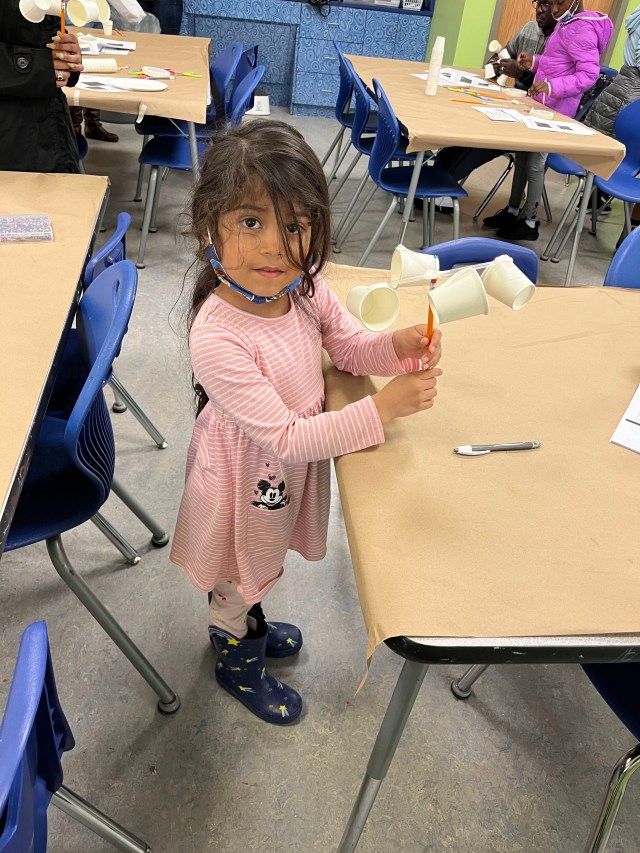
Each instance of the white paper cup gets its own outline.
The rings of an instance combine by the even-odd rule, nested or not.
[[[508,83],[510,78],[506,75],[502,74],[500,75],[499,75],[496,81],[497,85],[503,87],[507,86]]]
[[[38,23],[42,22],[46,14],[48,14],[49,4],[48,0],[20,0],[19,5],[19,10],[25,19],[32,23]]]
[[[102,58],[98,57],[93,57],[83,56],[82,61],[85,73],[112,73],[118,71],[117,61],[114,57],[106,57]]]
[[[493,39],[488,46],[488,50],[492,53],[498,53],[502,50],[502,46],[499,41]]]
[[[371,331],[378,332],[387,329],[397,318],[400,308],[400,303],[398,295],[395,290],[390,287],[385,283],[381,283],[370,286],[356,286],[349,291],[346,302],[347,308],[365,327]]]
[[[516,265],[511,257],[507,255],[501,255],[482,273],[482,281],[487,292],[491,296],[514,310],[519,310],[530,301],[535,293],[535,286]]]
[[[66,7],[66,15],[69,21],[74,25],[80,27],[85,26],[86,24],[97,20],[98,10],[97,4],[92,0],[68,0]]]
[[[103,22],[102,26],[103,28],[103,32],[105,36],[111,36],[113,31],[113,21],[109,20]]]
[[[438,325],[475,316],[487,314],[489,309],[488,301],[482,280],[475,269],[462,268],[451,277],[447,283],[428,292],[428,299]]]
[[[485,65],[484,71],[485,79],[492,79],[496,76],[493,64],[489,63],[489,64]]]
[[[394,251],[391,262],[390,275],[392,281],[404,278],[408,278],[425,275],[427,276],[439,272],[439,260],[435,256],[410,250],[400,243]]]
[[[511,59],[511,56],[506,48],[502,48],[498,53],[498,57],[503,60],[507,60]]]

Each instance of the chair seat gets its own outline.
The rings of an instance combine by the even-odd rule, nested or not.
[[[552,153],[548,155],[547,162],[548,167],[559,174],[572,176],[583,177],[586,175],[586,170],[574,161],[567,157],[556,153]]]
[[[363,132],[368,133],[375,134],[378,126],[378,114],[374,112],[371,112],[368,120]],[[355,117],[355,112],[343,113],[341,124],[352,129]]]
[[[442,196],[454,198],[466,198],[468,194],[451,176],[447,170],[439,167],[425,166],[420,173],[415,195],[419,198],[425,198]],[[385,168],[380,176],[379,184],[381,188],[399,195],[407,195],[414,167],[408,166]]]
[[[192,168],[189,140],[182,137],[172,136],[156,136],[144,146],[139,157],[139,163],[141,164],[188,171]],[[199,156],[203,157],[209,146],[201,141],[197,141]]]
[[[627,202],[634,203],[640,203],[640,179],[632,174],[624,174],[620,168],[607,180],[596,177],[593,184],[604,193],[612,196],[617,199]]]

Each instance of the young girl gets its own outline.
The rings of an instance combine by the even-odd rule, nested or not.
[[[215,676],[221,685],[263,720],[283,725],[297,719],[303,706],[299,694],[267,673],[264,656],[281,657],[298,653],[303,640],[299,629],[291,624],[266,622],[259,602],[283,574],[283,561],[289,547],[312,561],[325,557],[330,494],[329,459],[384,442],[384,424],[433,406],[441,351],[439,330],[428,341],[424,324],[387,334],[367,334],[341,307],[321,275],[330,247],[330,216],[327,184],[318,159],[296,130],[282,122],[260,119],[226,131],[216,138],[204,163],[191,205],[191,233],[198,239],[200,268],[192,295],[189,344],[197,399],[197,418],[187,460],[186,483],[174,536],[171,559],[184,569],[195,586],[210,593],[209,633],[218,654]],[[335,412],[323,412],[322,348],[339,368],[352,373],[397,376],[383,390]]]
[[[547,44],[543,54],[532,56],[521,52],[517,61],[535,72],[534,82],[529,92],[532,97],[551,110],[570,117],[575,115],[581,97],[596,81],[600,72],[599,58],[606,48],[613,31],[612,21],[602,13],[585,11],[582,0],[537,0],[536,6],[550,8],[557,25]],[[539,234],[539,223],[536,218],[538,205],[542,197],[547,153],[517,152],[509,206],[496,214],[483,220],[485,226],[498,230],[497,236],[502,239],[537,241]],[[526,187],[527,196],[524,208],[519,207]]]

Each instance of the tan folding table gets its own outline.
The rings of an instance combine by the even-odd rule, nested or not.
[[[412,61],[348,55],[349,59],[360,78],[371,91],[374,77],[381,84],[399,121],[405,126],[409,139],[408,151],[417,153],[398,243],[402,242],[410,217],[416,188],[425,153],[442,146],[457,146],[500,149],[507,151],[541,151],[563,154],[587,169],[587,177],[565,283],[570,285],[594,176],[609,178],[624,157],[625,149],[622,144],[597,132],[590,135],[581,135],[533,130],[518,122],[493,122],[470,104],[456,102],[451,99],[467,99],[440,86],[435,96],[425,96],[425,81],[413,75],[428,71],[428,64]],[[499,101],[489,104],[478,102],[477,106],[491,106],[512,108],[526,113],[527,108],[540,105],[527,98],[515,104]],[[575,123],[572,119],[565,119],[567,123]],[[566,118],[557,113],[555,118]]]
[[[64,89],[69,105],[95,108],[137,115],[161,116],[166,118],[187,121],[193,176],[197,180],[199,168],[195,123],[204,123],[210,95],[209,76],[209,38],[175,36],[132,32],[125,32],[121,35],[114,33],[110,39],[136,42],[136,50],[116,57],[118,65],[131,67],[111,74],[101,74],[100,78],[106,82],[119,78],[133,79],[128,70],[139,70],[144,66],[170,68],[177,72],[189,72],[201,75],[197,77],[176,76],[174,80],[162,80],[168,87],[162,91],[132,91],[110,92],[90,91],[76,87]],[[99,38],[104,37],[100,29],[83,31]],[[71,28],[71,32],[82,33],[82,29]]]
[[[29,173],[23,172],[0,172],[0,215],[48,214],[51,220],[54,240],[49,242],[20,242],[0,244],[0,285],[2,309],[0,313],[0,486],[0,554],[10,526],[54,379],[55,371],[81,290],[81,277],[108,192],[109,178],[97,176]]]
[[[390,424],[383,445],[337,459],[336,472],[358,592],[368,634],[368,656],[382,641],[405,659],[339,851],[354,851],[430,663],[575,663],[640,660],[640,527],[636,518],[640,490],[640,455],[608,441],[640,382],[640,292],[611,288],[539,288],[532,302],[517,313],[490,299],[490,314],[443,326],[443,372],[434,409]],[[327,408],[337,409],[379,389],[386,380],[349,376],[331,367],[326,374]],[[350,286],[385,280],[385,271],[332,266],[327,278],[343,303]],[[540,449],[464,458],[452,452],[457,445],[541,441]],[[401,312],[394,329],[427,320],[425,289],[402,289]]]

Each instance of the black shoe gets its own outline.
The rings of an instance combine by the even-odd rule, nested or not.
[[[496,236],[500,239],[516,241],[537,241],[539,236],[539,228],[540,222],[537,220],[535,226],[529,226],[524,218],[517,221],[514,227],[510,227],[499,230]]]
[[[504,208],[494,215],[483,219],[483,225],[488,228],[496,230],[514,228],[518,221],[518,217],[508,211],[508,208]]]

